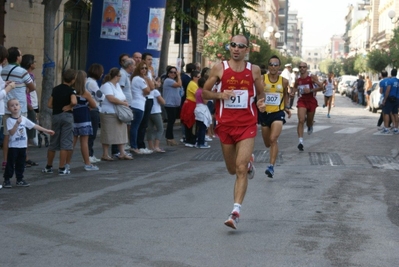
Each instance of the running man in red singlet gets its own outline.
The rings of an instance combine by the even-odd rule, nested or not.
[[[305,119],[308,128],[307,133],[310,135],[313,131],[313,121],[316,109],[318,105],[315,96],[317,91],[323,90],[323,87],[316,76],[308,73],[307,69],[307,65],[305,62],[301,62],[298,67],[299,69],[300,75],[294,84],[294,88],[298,93],[297,109],[298,121],[297,131],[299,140],[298,149],[303,152],[304,148],[303,143],[303,137]]]
[[[215,65],[211,70],[208,80],[204,86],[202,95],[204,99],[215,99],[215,107],[216,123],[215,132],[220,138],[222,150],[226,166],[229,173],[236,176],[234,191],[234,205],[233,210],[224,224],[234,229],[237,228],[238,219],[240,215],[240,209],[247,189],[248,179],[253,178],[255,171],[253,164],[254,158],[253,152],[255,137],[257,133],[257,108],[255,102],[255,96],[258,100],[258,105],[263,102],[263,107],[259,110],[264,113],[264,99],[263,86],[260,68],[245,61],[245,56],[249,51],[249,40],[244,35],[236,35],[231,39],[230,46],[230,53],[231,59]],[[220,81],[213,91],[214,84]]]

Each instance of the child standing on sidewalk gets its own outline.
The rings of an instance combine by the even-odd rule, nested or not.
[[[7,109],[11,112],[11,116],[7,120],[7,127],[10,136],[8,146],[9,150],[8,151],[7,162],[6,167],[4,173],[4,179],[3,188],[12,188],[10,181],[15,172],[16,180],[17,178],[16,186],[26,187],[30,185],[23,179],[23,175],[25,167],[26,151],[28,143],[26,128],[31,129],[33,128],[37,130],[45,132],[53,136],[54,131],[46,129],[40,126],[35,124],[31,121],[25,117],[20,115],[21,107],[19,101],[16,99],[10,99],[7,103]]]

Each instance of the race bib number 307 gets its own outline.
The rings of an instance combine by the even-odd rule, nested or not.
[[[265,102],[266,105],[273,105],[277,106],[280,105],[280,100],[281,102],[280,95],[279,93],[266,93]]]
[[[248,90],[234,90],[232,91],[236,94],[235,95],[234,97],[230,97],[230,99],[226,100],[224,100],[224,108],[229,109],[246,109],[248,106],[248,99],[249,95],[248,94]]]

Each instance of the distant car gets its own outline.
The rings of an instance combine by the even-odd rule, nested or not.
[[[371,112],[376,113],[378,109],[381,109],[381,107],[379,103],[380,101],[381,95],[380,90],[379,81],[373,81],[369,101],[369,108]]]
[[[344,75],[340,77],[340,81],[338,85],[338,92],[342,95],[343,95],[347,92],[346,91],[348,85],[348,81],[353,81],[357,80],[357,77],[355,76],[348,75]]]

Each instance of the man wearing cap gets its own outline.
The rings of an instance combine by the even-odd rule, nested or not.
[[[289,104],[288,108],[290,109],[294,109],[292,108],[295,98],[295,94],[293,89],[294,87],[295,82],[298,77],[299,69],[295,67],[294,69],[293,67],[293,72],[291,74],[291,84],[289,86],[290,90],[288,91],[289,95]]]
[[[284,64],[285,68],[281,74],[280,76],[281,76],[287,80],[288,82],[288,93],[289,95],[292,90],[292,79],[291,75],[292,69],[292,64],[290,63]],[[288,98],[288,95],[287,96]]]

